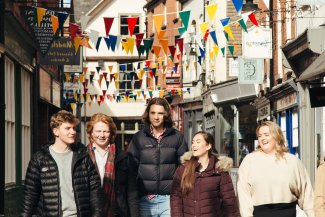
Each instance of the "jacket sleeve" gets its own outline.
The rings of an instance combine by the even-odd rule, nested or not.
[[[182,135],[180,135],[180,139],[179,146],[177,150],[178,161],[179,161],[181,156],[186,152],[188,151],[188,145],[185,139]]]
[[[233,185],[231,178],[228,172],[222,172],[221,174],[220,189],[220,193],[222,204],[222,206],[223,216],[228,217],[236,217],[238,216],[237,207],[237,203]]]
[[[130,216],[133,217],[139,217],[139,197],[138,192],[136,179],[137,175],[137,164],[135,163],[133,158],[129,158],[128,181],[128,198],[127,198],[130,210]]]
[[[41,192],[41,186],[40,173],[41,169],[38,163],[36,154],[34,155],[32,159],[30,161],[27,170],[25,180],[24,198],[23,205],[23,209],[21,215],[23,217],[31,217],[36,211],[37,205],[39,201]]]
[[[300,184],[298,203],[299,207],[303,210],[308,217],[314,217],[314,198],[313,188],[307,172],[304,166],[300,160],[298,158],[298,165],[299,173],[298,181]]]
[[[321,217],[325,216],[325,164],[323,164],[319,166],[316,173],[315,182],[315,187],[314,204],[315,216],[317,217]]]
[[[172,188],[170,198],[171,213],[171,217],[183,217],[183,207],[182,194],[180,190],[181,174],[180,168],[179,166],[174,175],[172,186]]]
[[[248,170],[249,163],[247,159],[249,158],[246,156],[240,166],[238,172],[237,192],[238,192],[239,207],[240,213],[242,217],[253,217],[253,204],[250,185],[248,179],[249,174]]]
[[[90,203],[92,211],[92,217],[102,217],[104,216],[103,212],[104,202],[104,195],[103,191],[101,187],[101,183],[100,178],[94,165],[89,156],[87,156],[88,172],[89,179],[90,183],[89,182],[90,190]]]
[[[129,160],[129,164],[128,185],[128,201],[130,209],[130,213],[131,217],[138,217],[139,215],[139,198],[137,184],[137,176],[139,159],[138,156],[138,151],[135,144],[133,138],[130,143],[128,148]]]

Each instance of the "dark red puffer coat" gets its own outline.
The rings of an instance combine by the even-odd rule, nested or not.
[[[210,157],[209,164],[205,171],[199,173],[199,162],[197,165],[196,178],[193,190],[187,195],[183,197],[180,191],[180,186],[181,178],[185,168],[184,165],[179,166],[174,176],[171,197],[171,216],[174,217],[238,217],[237,204],[232,181],[228,172],[232,165],[232,159],[225,157],[217,157],[213,155]],[[189,160],[191,156],[191,152],[187,152],[182,157],[183,161]]]

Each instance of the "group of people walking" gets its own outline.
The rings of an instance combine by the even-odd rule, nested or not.
[[[296,217],[296,205],[304,211],[307,217],[325,217],[325,165],[320,167],[316,175],[315,195],[307,172],[300,160],[289,153],[285,146],[285,139],[279,126],[270,121],[263,122],[256,130],[259,143],[257,150],[245,157],[239,168],[237,188],[238,197],[236,197],[233,184],[229,172],[233,163],[231,158],[218,155],[215,149],[215,140],[211,134],[201,131],[194,135],[190,149],[182,134],[174,128],[169,104],[164,98],[153,98],[149,102],[143,116],[144,128],[134,135],[129,145],[128,150],[124,151],[114,143],[117,130],[112,118],[102,114],[94,114],[87,124],[87,133],[90,143],[86,146],[76,143],[76,127],[79,122],[77,118],[69,112],[62,110],[51,117],[50,126],[55,139],[53,144],[44,145],[42,149],[33,155],[26,172],[24,200],[21,216],[106,217],[144,217],[148,216],[195,217]]]

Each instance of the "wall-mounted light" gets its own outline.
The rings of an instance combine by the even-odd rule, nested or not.
[[[165,30],[167,27],[168,26],[165,25],[161,26],[161,30]]]
[[[180,20],[178,19],[180,18],[176,17],[173,19],[173,23],[175,24]]]

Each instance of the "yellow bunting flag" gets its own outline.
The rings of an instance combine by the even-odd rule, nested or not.
[[[161,57],[159,57],[158,60],[159,65],[162,66],[163,64],[162,65],[163,58]]]
[[[224,26],[224,29],[231,39],[234,40],[234,37],[232,33],[231,29],[229,25],[225,25],[227,26]]]
[[[114,73],[114,77],[115,81],[117,81],[119,77],[119,73]]]
[[[219,47],[218,46],[214,46],[213,49],[215,56],[218,57]]]
[[[74,103],[70,103],[70,106],[74,114],[76,104]]]
[[[135,44],[135,38],[133,38],[127,37],[126,39],[129,50],[132,55],[133,53],[133,52]]]
[[[38,27],[40,27],[40,24],[46,12],[46,9],[37,7],[37,19]]]
[[[154,15],[153,18],[157,34],[158,33],[161,31],[161,27],[163,23],[164,19],[164,15],[163,14],[161,15]]]
[[[70,82],[69,79],[70,81],[69,77],[70,79],[70,74],[69,73],[65,73],[65,80],[66,78],[65,82]]]
[[[81,37],[76,37],[75,36],[74,41],[75,52],[76,54],[80,46],[80,43],[82,39]]]
[[[159,90],[159,98],[163,98],[164,96],[164,90]]]
[[[51,19],[52,23],[53,34],[55,34],[58,28],[58,17],[53,15],[51,15]]]
[[[123,47],[126,54],[130,53],[129,52],[128,43],[123,41],[121,41]]]
[[[84,74],[79,74],[79,80],[81,84],[84,80]]]
[[[109,65],[111,66],[108,66],[108,68],[110,72],[111,73],[112,73],[113,65]]]
[[[74,100],[77,101],[78,101],[78,96],[76,92],[74,94]]]
[[[213,5],[206,6],[206,10],[209,17],[210,21],[213,20],[214,17],[217,10],[217,6],[219,5],[215,4],[211,4]]]
[[[208,22],[203,22],[205,23],[201,23],[200,26],[201,31],[202,35],[205,35],[206,31],[207,33],[208,27]]]
[[[119,89],[119,81],[115,81],[115,85],[116,89]]]
[[[213,60],[214,58],[214,52],[212,50],[210,53],[209,51],[210,60]]]
[[[141,69],[143,70],[139,70],[139,72],[137,74],[138,77],[141,81],[145,72],[145,70]]]
[[[137,93],[138,99],[140,97],[141,93],[141,91],[137,91]]]

